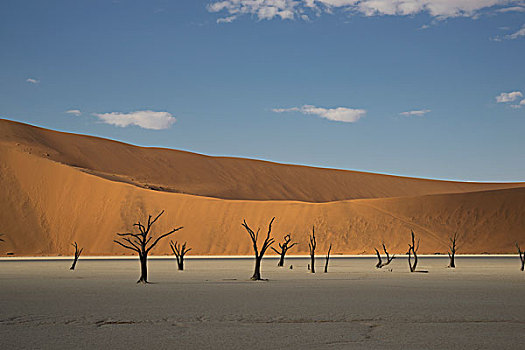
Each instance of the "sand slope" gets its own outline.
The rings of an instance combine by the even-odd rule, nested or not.
[[[520,187],[524,184],[482,184],[427,180],[367,173],[281,164],[240,158],[212,157],[187,152],[164,149],[139,147],[100,138],[58,132],[0,119],[0,142],[6,146],[17,148],[34,155],[83,169],[88,172],[116,181],[131,183],[141,187],[173,192],[228,199],[257,200],[294,200],[312,202],[324,202],[350,199],[379,198],[424,195],[428,194],[468,192],[515,187]]]
[[[335,253],[373,253],[373,247],[385,241],[395,253],[405,253],[411,228],[421,239],[421,253],[446,252],[447,237],[458,229],[462,236],[460,253],[505,253],[514,251],[514,241],[522,241],[525,246],[525,188],[516,188],[452,194],[440,194],[394,198],[348,200],[326,203],[313,203],[294,201],[265,201],[231,200],[149,190],[125,183],[112,181],[48,159],[17,145],[4,142],[0,146],[0,220],[7,241],[0,248],[0,253],[13,252],[17,255],[71,255],[70,241],[77,240],[85,249],[85,254],[98,255],[117,255],[130,253],[112,243],[116,232],[128,230],[137,219],[164,209],[166,213],[156,228],[158,232],[180,225],[186,227],[174,238],[190,242],[194,254],[252,254],[249,239],[240,224],[245,217],[250,225],[265,227],[272,216],[277,216],[273,231],[278,241],[284,233],[292,233],[300,243],[293,253],[302,254],[307,252],[306,236],[312,225],[317,227],[320,254],[332,242]],[[169,251],[166,240],[153,253],[166,255]]]

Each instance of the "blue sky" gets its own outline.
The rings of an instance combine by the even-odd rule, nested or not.
[[[187,150],[212,155],[229,155],[291,163],[432,178],[483,181],[525,181],[525,2],[518,0],[400,0],[395,7],[387,0],[237,0],[215,1],[186,0],[158,1],[5,1],[0,2],[0,117],[65,131],[94,135],[146,146],[157,146]]]

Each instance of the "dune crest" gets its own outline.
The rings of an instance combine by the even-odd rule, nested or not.
[[[458,193],[517,187],[522,187],[524,183],[474,183],[430,180],[353,171],[310,167],[239,158],[207,156],[178,150],[139,147],[106,139],[89,136],[72,134],[48,130],[16,122],[0,119],[0,140],[6,146],[14,146],[34,155],[79,168],[89,173],[112,180],[133,184],[140,187],[166,192],[171,192],[226,199],[251,200],[294,200],[308,202],[324,202],[353,199],[398,197],[445,193]]]

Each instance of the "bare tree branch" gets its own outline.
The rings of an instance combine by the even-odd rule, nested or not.
[[[264,240],[260,250],[260,252],[258,248],[258,236],[260,229],[258,229],[256,234],[249,226],[244,219],[241,225],[244,227],[250,236],[255,256],[255,268],[253,276],[250,278],[253,280],[261,280],[261,276],[260,269],[262,259],[267,249],[274,243],[274,240],[271,236],[272,225],[276,217],[273,217],[269,224],[267,234],[265,240]]]
[[[170,246],[173,252],[176,257],[178,268],[180,271],[184,270],[184,258],[187,252],[191,251],[193,249],[191,248],[186,248],[187,243],[185,241],[182,245],[176,241],[177,242],[170,241]]]
[[[328,271],[328,265],[330,257],[331,247],[332,249],[332,244],[330,243],[329,249],[326,256],[326,260],[325,264],[324,273],[327,273]]]
[[[447,252],[450,261],[449,264],[448,268],[455,268],[455,255],[457,251],[457,245],[458,235],[457,231],[456,231],[453,236],[449,238],[450,243],[449,246],[449,252]]]
[[[518,243],[516,241],[516,245],[519,255],[519,257],[521,262],[521,266],[520,270],[523,271],[525,270],[525,252],[522,252],[520,247]]]
[[[315,273],[315,253],[316,245],[315,228],[316,227],[312,226],[312,233],[309,237],[309,242],[308,244],[310,253],[311,261],[310,273]]]
[[[286,253],[294,246],[298,243],[291,243],[291,236],[292,235],[288,234],[284,236],[284,240],[283,243],[279,243],[279,247],[281,251],[279,251],[273,247],[271,247],[272,250],[279,255],[280,255],[280,259],[277,266],[282,267],[284,266],[284,262]]]
[[[183,227],[179,227],[158,236],[154,241],[150,231],[152,227],[165,211],[163,210],[152,220],[152,215],[148,215],[146,226],[139,221],[132,226],[136,227],[141,233],[133,233],[129,232],[125,233],[117,233],[117,235],[121,240],[114,240],[114,242],[127,249],[137,252],[139,256],[141,265],[141,276],[137,283],[148,283],[147,278],[147,258],[149,253],[158,243],[162,239],[184,228]],[[153,243],[149,243],[153,240]]]
[[[146,252],[150,253],[149,252],[161,239],[166,237],[184,228],[182,226],[172,230],[171,231],[160,236],[154,241],[149,248],[147,248]],[[151,240],[151,236],[146,242],[146,244]]]
[[[386,256],[386,262],[383,263],[379,252],[376,248],[374,248],[376,252],[378,259],[378,263],[376,264],[376,268],[381,268],[390,264],[395,257],[395,255],[390,256],[384,243],[382,243],[382,247],[384,252]]]
[[[79,251],[78,246],[78,245],[76,241],[75,242],[71,244],[75,249],[74,256],[74,260],[70,268],[70,270],[75,270],[76,264],[78,260],[78,259],[81,254],[83,250],[83,248],[82,247]]]

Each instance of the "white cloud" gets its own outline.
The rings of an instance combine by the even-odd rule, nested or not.
[[[477,17],[481,11],[490,10],[496,10],[501,12],[518,11],[521,6],[501,7],[517,3],[517,0],[388,0],[221,0],[208,3],[207,9],[211,12],[226,12],[236,18],[241,15],[251,15],[260,20],[277,18],[286,19],[293,19],[298,18],[307,19],[309,13],[317,16],[321,13],[332,13],[338,9],[347,12],[360,14],[365,16],[394,15],[406,16],[421,13],[427,13],[431,16],[440,19],[455,17]]]
[[[291,112],[299,112],[303,114],[312,115],[316,115],[323,118],[334,121],[344,122],[348,122],[352,123],[357,121],[366,114],[366,110],[362,109],[355,109],[343,107],[329,108],[323,108],[310,105],[303,105],[302,107],[282,108],[278,108],[271,110],[276,113]]]
[[[33,84],[37,84],[41,82],[40,81],[36,79],[32,78],[28,78],[27,77],[26,82]]]
[[[235,16],[230,16],[222,18],[217,19],[216,23],[230,23],[234,21],[237,17],[237,16],[233,15]]]
[[[422,116],[432,111],[428,109],[424,109],[426,110],[414,110],[402,112],[401,111],[400,115],[407,116]]]
[[[70,109],[72,110],[68,110],[64,113],[71,114],[77,116],[79,116],[83,113],[79,110],[77,109]]]
[[[517,109],[522,107],[525,106],[525,99],[522,99],[519,104],[515,104],[511,105],[511,107]]]
[[[497,12],[503,12],[501,13],[510,12],[525,12],[525,7],[519,6],[512,6],[514,7],[509,7],[498,9]]]
[[[99,113],[92,114],[99,118],[102,122],[121,127],[126,127],[131,125],[135,125],[147,129],[160,130],[169,128],[176,120],[169,112],[157,112],[149,110],[145,110],[143,111],[137,111],[129,113],[121,113],[117,112],[97,114]]]
[[[510,34],[505,36],[506,39],[508,39],[512,40],[517,39],[520,37],[521,37],[525,36],[525,24],[523,25],[522,25],[521,29],[520,29],[514,33]]]
[[[518,99],[519,98],[523,97],[523,94],[519,91],[515,91],[511,92],[507,92],[509,93],[503,92],[500,95],[496,96],[496,102],[499,103],[503,103],[512,102]]]
[[[207,8],[209,12],[220,12],[224,11],[231,15],[223,19],[231,19],[226,23],[229,23],[240,15],[251,15],[255,16],[260,20],[266,19],[269,20],[277,17],[283,19],[292,19],[301,12],[297,7],[303,0],[226,0],[222,1],[215,1],[208,4]],[[227,21],[222,21],[219,23],[224,23]]]

